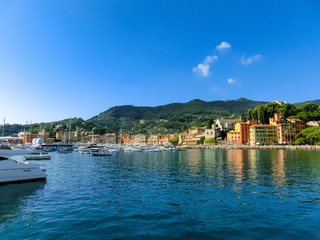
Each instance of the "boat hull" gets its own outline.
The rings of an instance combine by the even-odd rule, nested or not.
[[[26,162],[21,163],[11,159],[7,159],[9,160],[1,160],[0,163],[0,184],[19,183],[23,182],[36,181],[40,181],[45,180],[47,176],[44,169],[41,169],[39,165]]]
[[[46,160],[50,159],[50,155],[34,155],[30,154],[32,155],[26,155],[23,157],[27,160]]]

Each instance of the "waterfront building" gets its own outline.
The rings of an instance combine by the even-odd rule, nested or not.
[[[104,134],[103,137],[103,143],[112,144],[116,144],[117,142],[117,138],[116,134],[112,133],[106,133],[108,134]]]
[[[201,136],[200,136],[196,134],[187,134],[183,141],[183,144],[197,144],[200,140]]]
[[[231,143],[242,144],[246,144],[248,143],[250,138],[250,134],[249,127],[252,125],[258,124],[256,120],[250,120],[245,123],[243,123],[239,122],[235,124],[235,130],[227,133],[227,142]]]
[[[269,119],[270,124],[276,126],[277,128],[277,142],[280,144],[288,144],[294,141],[297,134],[305,128],[304,123],[302,120],[298,119],[285,119],[281,113],[275,113],[273,117]]]
[[[220,137],[221,135],[221,133],[220,128],[216,127],[215,123],[214,125],[213,123],[211,129],[205,129],[205,138],[207,139]]]
[[[159,139],[159,144],[162,145],[168,144],[171,138],[170,134],[166,134],[168,135],[161,135]]]
[[[121,143],[126,144],[131,144],[132,142],[132,140],[131,135],[127,134],[123,134],[125,135],[121,135]]]
[[[54,143],[55,142],[55,138],[49,138],[49,137],[45,139],[44,143]]]
[[[32,143],[33,139],[34,139],[38,138],[38,134],[31,134],[31,132],[21,132],[17,135],[21,138],[23,138],[23,142],[24,144],[28,143]]]
[[[220,118],[215,121],[218,128],[222,131],[227,131],[229,129],[234,129],[236,123],[239,122],[239,123],[243,123],[244,122],[240,119],[228,119]]]
[[[239,144],[244,144],[248,143],[249,139],[250,139],[250,135],[249,130],[250,124],[248,123],[236,123],[235,126],[235,131],[240,133],[240,137]]]
[[[131,140],[131,143],[140,144],[145,144],[146,142],[146,137],[147,139],[146,135],[142,134],[135,134],[137,135],[133,135],[131,138],[132,142]]]
[[[102,144],[103,140],[103,136],[99,135],[88,135],[81,138],[81,143],[85,143],[98,144]]]
[[[233,131],[229,131],[227,134],[227,142],[231,143],[240,144],[240,132],[232,130]]]
[[[154,134],[152,135],[147,136],[147,144],[159,144],[159,139],[162,137],[159,135]]]
[[[205,132],[206,127],[191,127],[188,131],[189,134],[204,134]]]
[[[250,126],[249,130],[250,134],[250,145],[268,145],[277,143],[277,126],[268,124],[256,124],[258,125],[254,125]]]
[[[56,139],[62,142],[74,142],[75,137],[75,133],[73,132],[67,133],[69,132],[57,132],[56,135]],[[69,137],[69,133],[70,135],[70,140]]]

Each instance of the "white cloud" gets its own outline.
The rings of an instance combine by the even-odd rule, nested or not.
[[[231,44],[227,42],[224,41],[222,42],[218,45],[216,46],[216,50],[222,51],[226,49],[230,49],[231,48]]]
[[[213,56],[208,56],[204,59],[203,63],[198,64],[198,66],[193,68],[193,72],[197,73],[201,76],[205,77],[209,76],[209,71],[210,67],[209,63],[212,63],[213,61],[218,59],[219,58],[215,55]]]
[[[230,78],[227,80],[228,84],[232,84],[236,83],[236,80],[232,78]]]
[[[240,62],[244,65],[248,65],[252,64],[252,63],[260,60],[264,58],[263,57],[261,54],[257,54],[255,55],[254,55],[250,57],[246,58],[244,55],[240,60]]]
[[[204,61],[204,64],[209,63],[210,63],[214,60],[217,60],[219,58],[215,55],[213,56],[207,56]]]

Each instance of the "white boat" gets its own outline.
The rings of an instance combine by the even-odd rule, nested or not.
[[[46,153],[35,153],[37,152],[29,154],[28,155],[24,155],[24,158],[27,160],[46,160],[51,158],[50,154]]]
[[[91,154],[91,149],[87,147],[83,146],[81,146],[77,149],[79,149],[79,153],[82,154]]]
[[[35,164],[27,162],[19,162],[7,157],[18,155],[23,155],[31,152],[24,150],[12,150],[6,146],[5,149],[0,148],[0,184],[4,184],[13,183],[33,181],[45,180],[47,175],[46,174],[45,169],[41,168],[40,165]]]
[[[62,148],[58,148],[57,151],[59,153],[72,153],[73,151],[73,149],[71,148],[64,147]]]
[[[8,146],[4,145],[1,145],[0,148],[0,156],[6,158],[8,158],[12,156],[19,155],[29,154],[33,152],[34,152],[35,149],[34,148],[29,150],[27,149],[12,149]]]
[[[140,148],[131,147],[128,147],[124,148],[124,151],[127,152],[142,152],[142,149]]]
[[[146,151],[144,152],[158,152],[163,151],[161,149],[157,148],[149,148],[144,150]]]
[[[112,154],[110,151],[101,149],[102,150],[92,152],[92,156],[111,156]]]

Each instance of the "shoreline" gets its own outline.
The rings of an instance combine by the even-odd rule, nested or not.
[[[294,145],[296,146],[288,145],[273,145],[253,146],[247,145],[227,144],[220,144],[212,145],[208,144],[204,144],[202,145],[183,145],[177,146],[177,149],[185,150],[186,149],[252,149],[259,150],[263,149],[274,150],[320,150],[320,146],[316,145]]]

